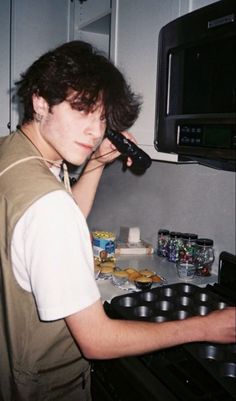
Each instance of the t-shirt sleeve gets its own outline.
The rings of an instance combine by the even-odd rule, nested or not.
[[[101,297],[94,276],[93,256],[90,236],[86,221],[80,210],[69,194],[59,190],[50,193],[37,200],[26,212],[17,224],[14,233],[12,245],[14,260],[14,271],[17,279],[26,290],[30,290],[34,295],[40,318],[47,321],[59,319],[80,311],[97,301]]]

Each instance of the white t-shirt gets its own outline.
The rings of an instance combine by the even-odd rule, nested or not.
[[[40,318],[45,321],[56,320],[77,312],[96,302],[101,297],[94,276],[94,269],[93,256],[90,236],[86,221],[81,211],[69,194],[62,190],[58,190],[50,193],[40,198],[28,209],[17,223],[14,230],[11,248],[13,270],[16,279],[20,286],[27,291],[32,292],[35,298]]]

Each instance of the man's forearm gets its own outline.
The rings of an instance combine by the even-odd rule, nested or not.
[[[207,316],[197,316],[189,318],[185,320],[158,323],[134,321],[111,320],[105,314],[101,302],[99,301],[80,312],[65,318],[68,326],[85,356],[90,359],[108,359],[141,354],[185,343],[199,341],[231,342],[235,341],[235,309],[227,310],[219,310],[212,313]]]

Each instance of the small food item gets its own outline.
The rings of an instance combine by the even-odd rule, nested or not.
[[[150,289],[152,285],[153,282],[151,277],[141,276],[134,280],[134,282],[137,288],[143,290]]]
[[[147,269],[142,269],[144,270],[140,270],[139,273],[144,276],[146,277],[150,277],[154,275],[154,272]]]
[[[94,258],[94,275],[96,280],[98,279],[100,272],[100,261],[98,259]]]
[[[109,274],[113,273],[114,269],[114,267],[110,266],[101,266],[101,273],[105,274]]]
[[[103,251],[100,251],[99,255],[100,259],[102,262],[106,260],[108,256],[107,252],[105,250],[101,250]]]
[[[100,266],[100,260],[96,258],[94,258],[94,268],[98,266]]]
[[[127,281],[129,276],[127,272],[123,270],[114,270],[112,276],[112,281],[114,285],[119,286],[124,285]]]
[[[107,267],[114,268],[115,266],[115,262],[111,261],[104,261],[106,262],[101,262],[100,265],[103,269],[103,267]]]
[[[108,266],[102,267],[101,265],[100,275],[99,273],[99,278],[103,278],[104,279],[109,278],[111,277],[114,270],[114,267],[110,266]]]
[[[123,277],[127,278],[129,277],[128,273],[124,270],[116,270],[113,272],[113,276],[119,277]]]
[[[136,279],[140,277],[142,277],[142,275],[137,271],[133,272],[129,274],[129,279],[130,281],[134,281]]]
[[[127,271],[129,275],[130,274],[138,271],[136,269],[131,267],[128,267],[125,269],[126,273]]]
[[[161,282],[162,280],[160,276],[156,275],[155,275],[151,277],[152,281],[155,282]]]

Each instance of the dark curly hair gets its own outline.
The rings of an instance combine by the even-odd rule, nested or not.
[[[51,111],[53,106],[58,104],[66,100],[70,102],[72,108],[79,110],[83,109],[87,111],[92,111],[98,100],[102,100],[104,107],[104,112],[107,123],[107,128],[120,131],[130,128],[137,118],[139,113],[141,104],[140,97],[132,92],[123,75],[108,59],[93,48],[90,44],[80,41],[73,41],[64,44],[51,51],[43,55],[31,65],[25,73],[21,75],[21,80],[16,83],[18,86],[17,94],[24,107],[23,124],[33,120],[34,116],[34,111],[32,101],[32,95],[36,94],[43,97],[48,103]]]

